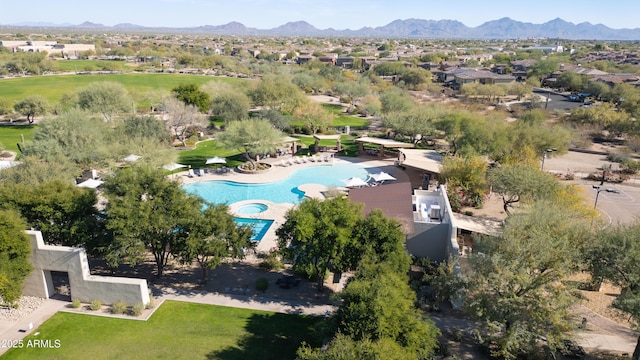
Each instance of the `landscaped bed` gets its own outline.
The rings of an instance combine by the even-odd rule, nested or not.
[[[313,332],[314,325],[321,319],[312,317],[174,301],[165,301],[147,322],[90,316],[70,313],[58,313],[35,330],[33,334],[24,339],[25,344],[34,339],[49,340],[53,348],[32,348],[11,349],[2,357],[8,359],[26,359],[45,358],[68,359],[88,358],[95,359],[195,359],[212,358],[235,359],[292,359],[301,342],[305,341],[315,347],[320,346],[320,337]],[[58,342],[59,348],[53,347]]]

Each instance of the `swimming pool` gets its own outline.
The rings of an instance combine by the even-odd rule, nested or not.
[[[250,239],[257,242],[261,241],[264,236],[274,221],[272,220],[259,219],[243,218],[234,218],[234,220],[238,226],[245,225],[250,225],[253,229],[253,234]]]
[[[186,191],[200,196],[209,202],[230,204],[245,200],[264,200],[276,203],[299,203],[304,196],[303,192],[298,189],[299,185],[311,183],[329,186],[344,186],[343,180],[352,177],[358,177],[366,181],[368,177],[368,172],[361,165],[349,163],[335,163],[331,165],[321,165],[298,169],[287,178],[277,182],[257,184],[250,184],[227,181],[211,181],[188,184],[183,187]]]

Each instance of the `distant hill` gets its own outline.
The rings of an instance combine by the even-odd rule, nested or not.
[[[248,27],[238,22],[232,22],[222,25],[209,25],[185,28],[163,28],[146,27],[129,23],[110,26],[93,23],[88,21],[78,25],[43,23],[25,23],[0,25],[0,27],[55,27],[103,30],[119,30],[154,31],[182,33],[206,33],[219,35],[292,36],[362,37],[409,38],[458,38],[481,39],[508,39],[533,37],[544,38],[556,38],[580,40],[640,40],[640,28],[630,29],[613,29],[601,24],[593,24],[586,22],[575,24],[558,18],[542,24],[536,24],[517,21],[506,17],[497,20],[489,21],[477,27],[468,27],[457,20],[428,20],[416,19],[396,20],[386,25],[377,27],[366,27],[356,30],[319,29],[304,21],[290,22],[272,29],[260,29]]]

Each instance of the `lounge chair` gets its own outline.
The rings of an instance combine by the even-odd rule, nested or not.
[[[188,174],[186,175],[190,178],[193,178],[195,176],[194,171],[193,169],[188,169]]]
[[[297,157],[294,157],[293,160],[296,164],[301,164],[301,159],[298,155]]]
[[[283,159],[282,158],[280,165],[283,167],[287,167],[290,165]]]
[[[307,158],[308,159],[307,155],[305,155],[302,157],[302,161],[303,163],[307,163],[308,162]]]

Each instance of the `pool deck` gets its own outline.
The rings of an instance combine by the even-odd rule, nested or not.
[[[220,174],[208,173],[201,176],[188,177],[188,171],[174,174],[172,178],[184,185],[199,182],[222,180],[253,184],[275,182],[285,179],[298,169],[314,166],[326,166],[329,172],[333,163],[356,163],[365,168],[376,168],[389,172],[394,165],[394,159],[375,160],[360,158],[336,157],[328,162],[312,162],[308,160],[304,163],[282,166],[280,160],[289,158],[264,159],[260,162],[267,162],[273,165],[270,171],[259,174],[251,174],[241,173],[235,169],[229,169],[229,172]],[[274,220],[274,222],[257,246],[257,252],[267,252],[277,246],[277,238],[275,231],[284,223],[286,212],[296,205],[289,203],[283,203],[277,204],[269,201],[249,199],[234,203],[229,206],[230,212],[237,217]],[[304,184],[299,186],[300,190],[304,191],[306,197],[324,198],[323,193],[329,189],[325,186],[320,184]],[[242,206],[251,203],[259,203],[269,205],[268,209],[263,212],[255,214],[238,214],[237,209]],[[403,181],[406,176],[402,170],[397,168],[392,175]],[[346,191],[346,188],[337,188],[338,191]]]

